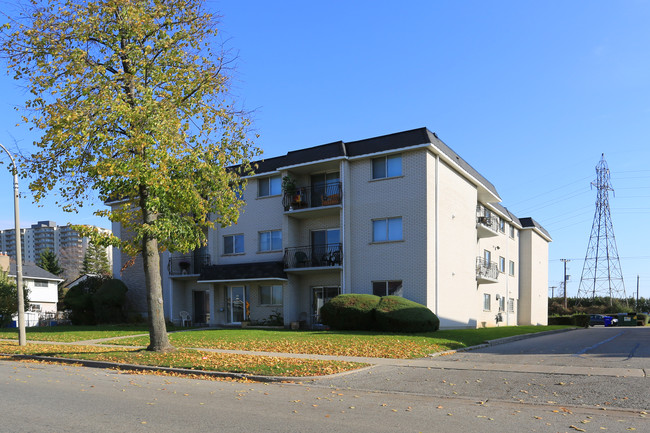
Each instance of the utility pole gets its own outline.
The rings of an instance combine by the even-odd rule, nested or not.
[[[634,311],[639,312],[639,277],[637,274],[636,279],[636,304],[634,307]]]
[[[563,279],[564,283],[563,284],[564,288],[563,301],[563,305],[566,310],[567,308],[567,286],[566,288],[567,282],[567,271],[566,266],[567,268],[567,262],[570,262],[570,259],[560,259],[564,264],[564,275]]]
[[[554,289],[558,286],[552,286],[550,287],[552,295],[551,296],[552,300],[554,297]]]
[[[4,145],[0,144],[0,148],[4,150],[10,158],[13,166],[14,198],[14,216],[15,230],[16,252],[16,273],[17,295],[17,301],[18,309],[17,313],[18,319],[19,341],[19,346],[26,346],[26,335],[25,322],[24,299],[22,259],[19,214],[19,192],[18,173],[14,158]]]

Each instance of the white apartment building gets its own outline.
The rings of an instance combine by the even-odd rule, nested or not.
[[[80,236],[70,225],[60,226],[53,221],[45,220],[32,224],[30,228],[21,228],[21,254],[24,263],[35,264],[43,252],[48,249],[56,254],[61,262],[65,262],[66,266],[73,264],[80,267],[89,244],[89,238]],[[0,250],[7,253],[12,259],[16,260],[16,242],[14,229],[0,230]],[[106,248],[109,263],[112,263],[112,248]],[[99,229],[107,232],[109,230]]]
[[[338,142],[292,151],[283,156],[259,161],[254,175],[249,177],[242,199],[246,202],[237,225],[210,230],[208,246],[188,254],[161,254],[165,315],[178,323],[181,311],[189,312],[194,322],[213,325],[252,322],[263,323],[280,314],[286,326],[296,322],[305,327],[319,324],[319,307],[339,293],[393,294],[427,305],[440,319],[442,328],[473,328],[485,326],[547,324],[548,232],[531,218],[517,218],[504,207],[494,186],[426,128],[422,128],[353,142]],[[129,289],[131,309],[146,315],[142,265],[139,259],[121,274]],[[129,258],[115,251],[114,275],[120,275],[119,269]],[[283,178],[291,178],[296,188],[283,188]],[[114,225],[113,232],[120,237],[120,225]]]

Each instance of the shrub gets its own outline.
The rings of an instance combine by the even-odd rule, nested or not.
[[[342,294],[332,299],[321,308],[320,312],[322,322],[333,329],[348,330],[369,330],[374,328],[373,312],[375,308],[380,302],[380,297],[374,295],[364,294]]]
[[[425,306],[398,296],[388,296],[382,297],[375,311],[375,320],[379,330],[397,332],[428,332],[435,331],[439,329],[440,322],[437,316]]]
[[[89,277],[67,291],[64,300],[64,305],[70,310],[70,319],[73,325],[92,325],[96,324],[95,310],[93,300],[95,294],[107,279],[106,277]]]
[[[641,322],[644,324],[641,326],[647,326],[649,322],[650,318],[650,316],[649,316],[645,314],[639,313],[635,316],[637,317],[637,322]]]
[[[124,323],[125,317],[123,309],[126,299],[127,286],[120,280],[116,279],[108,279],[103,283],[92,297],[93,306],[97,323]]]
[[[548,324],[549,326],[556,325],[565,325],[569,326],[574,324],[572,316],[550,316],[552,317],[548,317]]]
[[[588,327],[589,325],[590,320],[590,316],[587,314],[574,314],[572,317],[573,325],[581,327]]]

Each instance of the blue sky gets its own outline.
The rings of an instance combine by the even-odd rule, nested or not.
[[[427,126],[496,186],[505,206],[520,217],[531,216],[548,229],[554,240],[550,245],[549,284],[557,286],[562,279],[562,258],[568,258],[569,296],[577,292],[595,209],[596,191],[589,187],[602,152],[609,166],[615,195],[610,195],[610,207],[627,293],[636,293],[636,278],[639,274],[641,296],[650,297],[650,231],[644,223],[650,210],[650,29],[650,2],[645,0],[524,2],[520,1],[326,1],[209,1],[208,7],[221,15],[221,38],[238,57],[232,91],[242,106],[251,111],[255,130],[260,136],[255,142],[269,158],[297,149],[338,140],[350,141]],[[22,104],[22,92],[8,76],[0,76],[0,143],[27,151],[33,138],[22,128],[14,127],[17,117],[11,107]],[[21,202],[22,227],[43,219],[111,227],[108,221],[91,217],[92,203],[79,214],[63,214],[50,199],[39,209],[27,195]],[[12,226],[11,175],[0,173],[0,181],[8,193],[1,195],[0,229]]]

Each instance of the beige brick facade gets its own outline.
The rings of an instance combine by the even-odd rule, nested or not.
[[[401,286],[401,296],[425,305],[439,316],[442,328],[458,328],[546,323],[546,294],[549,236],[533,219],[520,220],[499,204],[501,200],[493,186],[428,130],[421,129],[350,143],[335,143],[301,150],[260,163],[257,174],[249,178],[243,197],[245,204],[237,224],[226,228],[216,228],[208,234],[209,271],[192,268],[190,272],[180,272],[177,266],[182,257],[163,254],[162,263],[166,315],[172,320],[179,320],[179,311],[188,311],[199,321],[215,325],[246,321],[263,322],[280,310],[286,324],[316,325],[319,305],[337,293],[373,293],[373,288]],[[260,232],[282,231],[282,247],[266,252],[260,251]],[[282,305],[264,304],[261,300],[261,286],[282,286]],[[225,255],[224,236],[243,235],[243,250]],[[277,190],[278,180],[287,175],[293,178],[300,192],[285,195]],[[140,286],[137,267],[123,275],[128,286]],[[283,272],[266,274],[261,269],[273,262],[282,262]],[[316,239],[329,239],[325,244],[315,245]],[[187,259],[197,261],[197,256],[186,255]],[[272,191],[271,196],[259,197]]]

